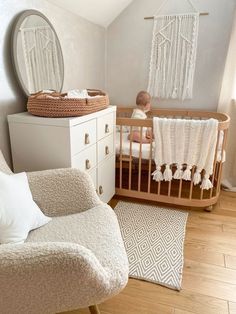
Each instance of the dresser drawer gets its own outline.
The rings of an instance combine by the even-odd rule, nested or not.
[[[95,189],[97,189],[97,168],[93,168],[92,170],[88,171],[88,173],[92,179],[94,186]]]
[[[75,155],[84,149],[96,143],[96,118],[92,120],[88,121],[79,125],[73,126],[71,129],[71,153],[73,157]]]
[[[114,155],[108,159],[104,160],[103,162],[98,165],[97,179],[98,187],[98,194],[101,200],[106,203],[109,202],[115,193],[115,155]]]
[[[98,163],[107,158],[113,155],[114,151],[114,136],[115,135],[111,134],[110,135],[104,138],[98,142],[97,150],[98,154]]]
[[[72,168],[77,168],[83,171],[88,171],[92,169],[92,168],[96,166],[96,144],[95,144],[90,147],[84,150],[76,155],[72,157]]]
[[[98,118],[97,123],[97,130],[98,140],[99,140],[108,135],[112,133],[113,133],[114,126],[115,124],[114,113],[110,113],[108,114],[107,114]]]

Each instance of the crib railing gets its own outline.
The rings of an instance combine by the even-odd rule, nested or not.
[[[119,107],[117,113],[117,130],[119,134],[116,154],[116,194],[131,197],[185,206],[204,207],[211,210],[212,205],[216,203],[219,196],[223,161],[230,118],[225,114],[213,112],[181,110],[155,109],[150,112],[148,119],[144,120],[130,118],[133,108],[125,108]],[[193,177],[197,167],[192,167],[191,172],[191,181],[186,181],[182,179],[176,180],[155,182],[152,178],[152,173],[155,169],[155,164],[153,158],[153,141],[151,139],[149,144],[138,143],[139,149],[138,156],[133,157],[133,148],[134,142],[132,141],[133,129],[139,130],[141,139],[144,128],[149,128],[152,138],[153,125],[152,116],[191,119],[205,119],[214,118],[219,120],[217,142],[213,167],[213,173],[210,178],[213,187],[208,190],[204,190],[198,185],[193,185]],[[124,154],[122,146],[124,134],[130,134],[129,143],[129,151]],[[143,159],[142,153],[143,145],[149,145],[149,158]],[[172,175],[176,171],[176,165],[171,165]],[[218,150],[221,137],[222,141],[220,151]],[[204,177],[204,171],[202,171],[201,176]]]

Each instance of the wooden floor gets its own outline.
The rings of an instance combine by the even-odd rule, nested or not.
[[[211,214],[200,210],[189,210],[189,215],[185,243],[185,249],[184,253],[185,259],[182,288],[181,292],[177,292],[154,284],[138,280],[130,279],[126,288],[117,296],[105,302],[99,306],[102,314],[181,314],[199,313],[200,314],[236,314],[236,193],[222,192],[219,202]],[[89,313],[87,309],[71,312],[74,314],[84,314]],[[111,202],[112,207],[116,206],[117,200],[114,198]]]

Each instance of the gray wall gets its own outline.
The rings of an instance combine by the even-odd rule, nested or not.
[[[76,88],[91,87],[103,88],[106,75],[106,88],[110,95],[111,103],[119,105],[133,105],[137,91],[147,88],[147,84],[152,32],[152,20],[146,21],[142,17],[153,15],[164,0],[134,0],[109,27],[106,34],[105,29],[89,22],[44,0],[0,0],[0,81],[0,147],[9,162],[11,161],[8,129],[6,115],[26,110],[26,98],[17,83],[10,56],[10,36],[14,19],[22,11],[29,9],[36,9],[46,15],[53,25],[58,35],[63,50],[65,66],[65,78],[63,90]],[[200,26],[196,72],[194,86],[194,98],[183,102],[170,100],[153,102],[160,107],[168,107],[202,108],[210,110],[215,110],[217,106],[232,22],[235,0],[194,0],[195,5],[202,11],[207,11],[211,14],[200,18]],[[170,13],[183,11],[183,1],[169,0],[170,8],[166,7],[166,11]],[[175,7],[178,2],[179,8]]]
[[[40,11],[50,20],[56,31],[60,40],[64,57],[65,69],[65,77],[63,90],[91,87],[104,89],[105,49],[105,29],[87,21],[44,0],[0,0],[0,85],[0,150],[2,150],[8,162],[11,162],[8,128],[6,117],[9,114],[26,111],[26,104],[27,100],[17,83],[11,62],[10,53],[10,37],[12,28],[12,24],[17,15],[24,10],[33,9]]]
[[[112,103],[118,105],[135,105],[135,97],[138,91],[147,88],[153,24],[153,20],[144,20],[144,16],[153,16],[163,2],[163,0],[134,0],[108,28],[107,37],[107,43],[106,88],[109,93]],[[154,106],[162,107],[204,109],[209,110],[216,110],[218,102],[225,62],[232,24],[235,0],[192,0],[199,11],[209,12],[209,16],[200,16],[200,24],[194,87],[193,91],[194,95],[192,100],[159,100],[153,101]],[[169,4],[163,9],[162,13],[174,13],[190,11],[186,0],[169,0]]]

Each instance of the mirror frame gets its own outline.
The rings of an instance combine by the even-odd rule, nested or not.
[[[17,38],[20,27],[22,23],[28,16],[35,15],[39,16],[45,20],[49,25],[52,29],[55,35],[55,37],[57,41],[59,51],[61,55],[62,61],[62,79],[61,86],[59,92],[61,92],[63,87],[64,81],[64,60],[60,42],[56,32],[54,28],[51,23],[45,15],[40,12],[36,10],[27,10],[22,12],[21,12],[16,19],[16,20],[13,26],[11,40],[11,56],[14,69],[19,84],[24,92],[26,96],[29,96],[30,94],[22,78],[20,70],[17,59]]]

